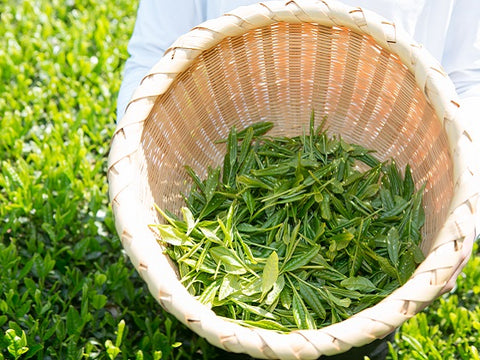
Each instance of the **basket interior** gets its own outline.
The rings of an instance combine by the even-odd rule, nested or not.
[[[215,141],[224,139],[234,124],[238,130],[257,121],[272,121],[276,125],[270,134],[294,136],[308,128],[311,111],[315,111],[318,123],[326,115],[328,132],[339,134],[346,140],[376,150],[378,160],[394,158],[401,169],[409,162],[417,184],[427,183],[424,198],[426,221],[423,231],[423,251],[428,253],[436,234],[446,217],[453,192],[452,176],[453,168],[446,135],[434,111],[417,85],[414,77],[395,55],[377,45],[372,38],[341,27],[329,27],[311,23],[293,24],[280,22],[266,27],[252,30],[240,36],[226,38],[217,45],[201,54],[191,67],[179,75],[166,93],[158,97],[145,123],[142,138],[142,165],[139,180],[141,189],[147,189],[140,199],[150,211],[153,223],[160,221],[152,204],[176,213],[183,204],[181,193],[187,192],[190,182],[183,165],[188,165],[201,174],[206,174],[208,167],[221,164],[226,146]]]

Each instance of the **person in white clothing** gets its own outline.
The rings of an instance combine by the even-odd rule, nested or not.
[[[391,21],[408,33],[413,39],[422,45],[439,61],[454,83],[461,102],[460,115],[471,121],[476,134],[480,133],[480,0],[342,0],[344,4],[371,10]],[[258,2],[253,0],[140,0],[135,27],[128,45],[129,57],[125,64],[122,84],[118,95],[117,108],[117,119],[120,120],[134,91],[154,64],[159,61],[165,51],[178,37],[204,21],[215,18],[239,6],[252,4]],[[360,352],[355,349],[348,353],[334,358],[363,359],[363,355],[369,355],[371,359],[384,359],[388,350],[384,341],[368,346]],[[445,286],[442,292],[448,292],[453,288],[456,280],[469,258],[473,243],[464,244],[464,256],[455,273]]]
[[[426,47],[429,51],[442,65],[451,78],[463,102],[462,107],[476,108],[468,113],[479,115],[480,93],[480,1],[470,0],[342,0],[345,4],[371,10],[400,26],[416,41]],[[239,6],[257,3],[253,0],[179,0],[175,1],[159,0],[140,0],[135,27],[128,45],[129,57],[125,65],[122,85],[118,96],[117,111],[117,119],[121,118],[134,91],[143,77],[162,56],[165,51],[177,38],[205,20],[215,18]]]

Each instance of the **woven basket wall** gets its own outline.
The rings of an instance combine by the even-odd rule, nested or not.
[[[459,105],[451,82],[438,64],[428,53],[389,22],[373,13],[331,1],[274,1],[240,8],[222,17],[202,24],[178,39],[146,77],[134,95],[113,137],[108,170],[110,193],[117,229],[126,252],[160,304],[186,325],[213,344],[228,351],[247,353],[256,358],[285,359],[310,359],[343,352],[354,346],[361,346],[388,334],[435,299],[459,261],[463,239],[474,236],[475,201],[479,195],[475,183],[479,177],[467,169],[473,144],[469,135],[455,117]],[[238,130],[256,121],[266,120],[275,122],[274,134],[293,136],[307,128],[312,108],[319,120],[325,115],[330,133],[341,134],[344,139],[376,150],[380,160],[394,157],[401,168],[410,163],[416,183],[427,183],[424,199],[426,218],[422,247],[427,257],[407,283],[380,303],[342,322],[314,331],[296,331],[286,334],[247,328],[222,320],[192,297],[178,281],[174,266],[164,254],[148,225],[160,222],[153,204],[177,213],[183,204],[179,193],[188,191],[189,182],[183,166],[187,164],[204,175],[208,166],[220,164],[225,150],[224,145],[214,142],[225,137],[233,124]]]

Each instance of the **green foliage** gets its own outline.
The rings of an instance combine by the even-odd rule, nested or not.
[[[474,255],[457,281],[457,287],[449,294],[445,295],[436,301],[423,312],[418,314],[403,325],[396,334],[395,344],[390,346],[390,355],[389,359],[394,360],[398,359],[411,360],[480,359],[479,351],[480,347],[480,308],[478,300],[480,292],[480,259],[478,249],[478,244],[474,244]]]
[[[401,176],[393,159],[380,164],[365,147],[347,143],[339,137],[329,135],[319,127],[316,131],[313,111],[310,120],[310,132],[294,137],[253,136],[255,129],[264,128],[265,124],[255,124],[243,130],[245,137],[239,143],[235,126],[230,129],[221,173],[220,168],[209,168],[204,182],[186,165],[194,185],[185,198],[187,206],[181,208],[182,218],[159,211],[168,223],[156,225],[159,242],[167,246],[166,252],[178,265],[180,280],[190,292],[219,315],[254,326],[264,327],[266,321],[278,329],[317,329],[345,319],[378,302],[404,283],[424,258],[419,246],[420,230],[424,222],[422,203],[423,187],[416,193],[409,166],[405,170],[405,176]],[[356,168],[356,162],[376,164],[363,172]],[[279,301],[285,297],[292,298],[292,303]],[[366,188],[376,188],[366,196]]]
[[[106,178],[106,157],[115,122],[115,100],[120,86],[122,69],[127,56],[126,48],[134,23],[138,1],[42,0],[0,0],[0,321],[0,359],[111,359],[117,347],[116,359],[212,359],[229,357],[189,331],[175,319],[163,312],[123,254],[120,242],[116,234],[108,201]],[[403,327],[394,346],[400,352],[398,358],[408,359],[414,351],[404,334],[420,342],[422,351],[430,355],[426,340],[430,338],[439,352],[466,359],[478,359],[478,322],[479,260],[475,256],[454,294],[428,309],[424,315],[435,334],[420,327],[421,317]]]
[[[72,359],[89,358],[104,359],[119,358],[166,359],[184,356],[188,358],[201,347],[207,348],[203,339],[197,339],[174,319],[162,312],[124,255],[114,227],[108,200],[106,176],[106,159],[115,124],[116,97],[120,86],[122,69],[127,56],[126,46],[133,27],[138,1],[85,1],[9,0],[0,3],[0,166],[0,358]],[[117,336],[123,323],[123,339]]]
[[[27,346],[26,334],[22,329],[21,334],[22,335],[18,335],[14,329],[8,329],[5,333],[5,337],[8,343],[7,349],[10,354],[16,359],[20,358],[20,357],[30,349]]]

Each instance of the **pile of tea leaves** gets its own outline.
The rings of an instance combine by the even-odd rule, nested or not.
[[[158,208],[166,223],[153,226],[170,257],[176,261],[182,283],[198,300],[212,308],[218,315],[247,325],[287,332],[294,329],[316,329],[342,320],[377,303],[407,281],[424,257],[419,247],[424,216],[422,204],[423,187],[416,191],[409,165],[401,174],[394,161],[380,162],[365,147],[345,142],[340,136],[329,136],[321,124],[316,130],[312,113],[309,130],[296,137],[273,137],[265,135],[274,126],[268,122],[257,123],[239,132],[232,128],[226,141],[227,150],[222,167],[209,168],[207,177],[203,180],[187,165],[186,170],[194,182],[191,191],[184,196],[186,205],[178,216]]]

